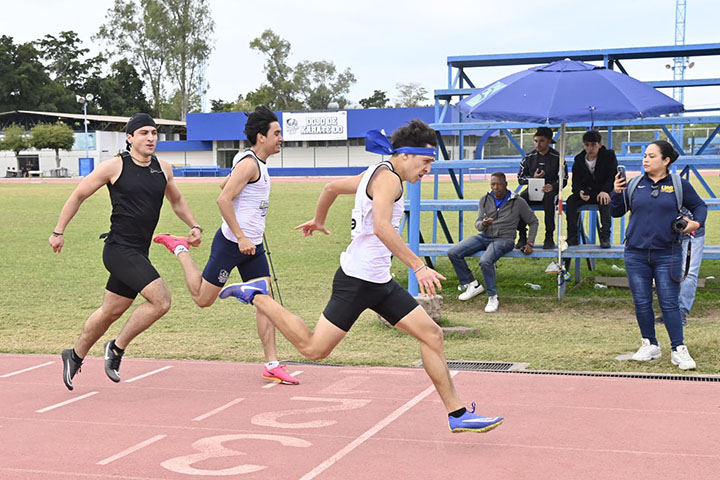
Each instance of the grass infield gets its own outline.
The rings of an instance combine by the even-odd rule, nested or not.
[[[479,329],[480,337],[445,336],[447,360],[527,362],[530,369],[678,373],[671,364],[669,340],[664,326],[658,325],[658,338],[664,354],[660,360],[650,363],[618,361],[615,356],[635,351],[641,341],[628,288],[593,289],[592,276],[624,276],[611,266],[623,267],[622,261],[600,260],[592,273],[583,264],[584,283],[570,289],[562,302],[556,299],[555,277],[544,273],[548,259],[501,259],[497,264],[500,310],[495,314],[484,314],[484,294],[468,302],[457,301],[457,279],[447,258],[438,258],[437,269],[449,279],[444,283],[443,326],[465,326]],[[107,274],[101,259],[103,244],[97,237],[109,228],[110,202],[105,188],[86,201],[65,232],[65,246],[61,254],[55,255],[47,243],[62,206],[76,184],[52,183],[0,183],[0,223],[3,233],[0,260],[0,353],[57,353],[73,345],[87,316],[101,304]],[[318,195],[327,179],[307,182],[274,182],[267,222],[267,236],[285,305],[313,327],[329,297],[332,277],[339,264],[339,256],[349,241],[349,221],[353,198],[341,196],[331,210],[327,225],[332,234],[304,238],[292,228],[312,217]],[[173,293],[172,310],[131,343],[127,356],[262,362],[262,349],[255,330],[254,309],[232,300],[219,300],[210,308],[201,309],[193,303],[187,291],[179,263],[164,247],[152,244],[150,258]],[[417,341],[380,323],[374,313],[366,311],[326,362],[358,365],[413,365],[420,358]],[[701,374],[720,374],[720,284],[710,281],[699,292],[685,332],[686,342]],[[212,238],[221,221],[215,201],[219,191],[216,182],[180,183],[180,187],[205,232],[203,244],[190,253],[202,270],[209,255]],[[185,235],[188,229],[165,204],[157,231]],[[720,213],[709,213],[707,244],[720,244]],[[282,360],[303,360],[293,347],[278,334],[278,347]],[[489,190],[488,181],[466,182],[466,198],[477,198]],[[127,312],[92,349],[90,355],[101,355],[102,342],[114,337],[129,316]],[[720,261],[705,261],[699,276],[720,278]],[[396,260],[392,271],[400,283],[407,286],[407,269]],[[450,181],[440,183],[441,198],[455,198]],[[424,237],[430,238],[430,214],[423,214]],[[473,233],[474,215],[465,215],[466,235]],[[457,215],[447,215],[451,228],[456,230]],[[708,177],[713,189],[720,187],[719,177]],[[477,258],[469,263],[481,279]],[[431,195],[432,183],[425,181],[424,195]],[[542,290],[531,290],[525,282],[540,284]],[[236,270],[229,281],[240,281]]]

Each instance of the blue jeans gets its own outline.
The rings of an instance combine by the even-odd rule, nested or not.
[[[680,286],[682,263],[681,249],[678,245],[670,249],[660,250],[625,248],[625,266],[634,303],[637,321],[643,338],[648,339],[652,344],[657,345],[653,306],[653,278],[655,281],[659,305],[662,311],[665,325],[671,341],[672,349],[683,344],[683,327],[679,307],[678,297]]]
[[[496,261],[514,248],[514,241],[509,240],[502,238],[491,237],[483,234],[479,234],[466,238],[459,243],[453,246],[448,252],[448,256],[455,270],[461,284],[468,284],[475,280],[475,279],[464,257],[470,256],[479,251],[486,250],[480,258],[480,263],[487,295],[492,296],[497,295],[497,288],[495,270],[494,265]]]
[[[687,316],[690,312],[694,302],[697,287],[698,275],[702,260],[705,242],[705,235],[697,237],[685,237],[683,241],[682,257],[683,273],[685,265],[685,258],[688,244],[692,243],[690,265],[686,279],[680,284],[679,307]]]

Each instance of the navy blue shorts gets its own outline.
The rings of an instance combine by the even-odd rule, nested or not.
[[[331,297],[323,313],[326,319],[343,331],[348,332],[359,316],[365,309],[371,309],[380,315],[393,326],[418,306],[418,302],[394,279],[382,284],[370,282],[346,275],[339,267],[334,277]]]
[[[106,285],[107,290],[120,296],[132,299],[136,298],[137,294],[155,279],[160,278],[160,275],[150,262],[148,256],[148,250],[122,245],[107,241],[103,250],[103,262],[110,275]]]
[[[233,268],[237,267],[243,281],[247,281],[257,278],[270,276],[268,264],[263,244],[256,245],[255,255],[247,255],[240,252],[237,243],[228,240],[219,228],[214,237],[209,258],[202,275],[205,280],[218,287],[223,287],[227,281]]]

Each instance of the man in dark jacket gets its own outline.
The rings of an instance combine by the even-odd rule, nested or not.
[[[520,219],[530,226],[529,238],[522,250],[527,256],[533,252],[533,244],[538,228],[538,221],[533,212],[522,198],[507,189],[507,181],[504,173],[498,172],[491,175],[491,192],[480,199],[477,219],[474,226],[481,233],[466,238],[451,248],[447,253],[465,291],[459,295],[459,299],[465,301],[483,292],[484,288],[474,277],[464,258],[482,250],[486,251],[480,258],[480,264],[489,300],[484,312],[491,313],[496,312],[499,305],[495,272],[495,262],[513,249],[517,225]]]
[[[529,178],[542,178],[545,182],[543,189],[544,194],[542,201],[530,201],[527,188],[519,195],[529,204],[538,204],[542,203],[545,216],[545,237],[543,248],[550,249],[555,248],[554,238],[555,224],[555,200],[559,190],[568,182],[568,172],[566,164],[564,168],[563,181],[561,186],[559,180],[559,153],[549,146],[554,143],[552,130],[548,127],[539,127],[534,136],[535,149],[523,158],[518,174],[518,184],[527,186]],[[515,248],[522,249],[527,241],[526,225],[521,219],[518,225],[519,238]]]
[[[583,135],[584,151],[575,157],[572,172],[572,194],[567,201],[567,241],[570,246],[579,245],[578,230],[579,207],[588,204],[597,204],[601,221],[600,240],[600,248],[609,248],[611,244],[610,239],[611,232],[610,193],[613,188],[617,166],[617,159],[613,150],[606,149],[602,144],[601,134],[595,130],[590,130]]]

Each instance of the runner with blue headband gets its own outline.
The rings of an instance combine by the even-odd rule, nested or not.
[[[366,151],[389,156],[359,175],[333,181],[324,187],[317,204],[314,219],[297,226],[306,237],[316,231],[329,234],[325,222],[329,209],[339,194],[355,194],[355,203],[350,221],[352,242],[340,256],[340,266],[334,276],[331,298],[316,325],[314,332],[298,317],[287,310],[268,295],[268,282],[264,280],[231,285],[221,291],[220,298],[235,297],[243,303],[254,305],[260,314],[268,318],[285,337],[308,359],[317,360],[327,357],[345,336],[363,311],[370,308],[396,328],[416,338],[420,343],[423,366],[434,385],[448,413],[449,428],[453,432],[483,432],[495,428],[503,421],[503,417],[483,417],[475,414],[474,402],[471,411],[465,408],[456,391],[448,369],[444,351],[442,330],[410,294],[391,275],[391,261],[394,256],[414,271],[422,294],[434,296],[446,278],[427,266],[408,246],[397,231],[404,213],[404,182],[417,183],[428,172],[435,158],[436,134],[425,122],[415,120],[395,131],[389,140],[381,130],[371,130],[366,137]]]

